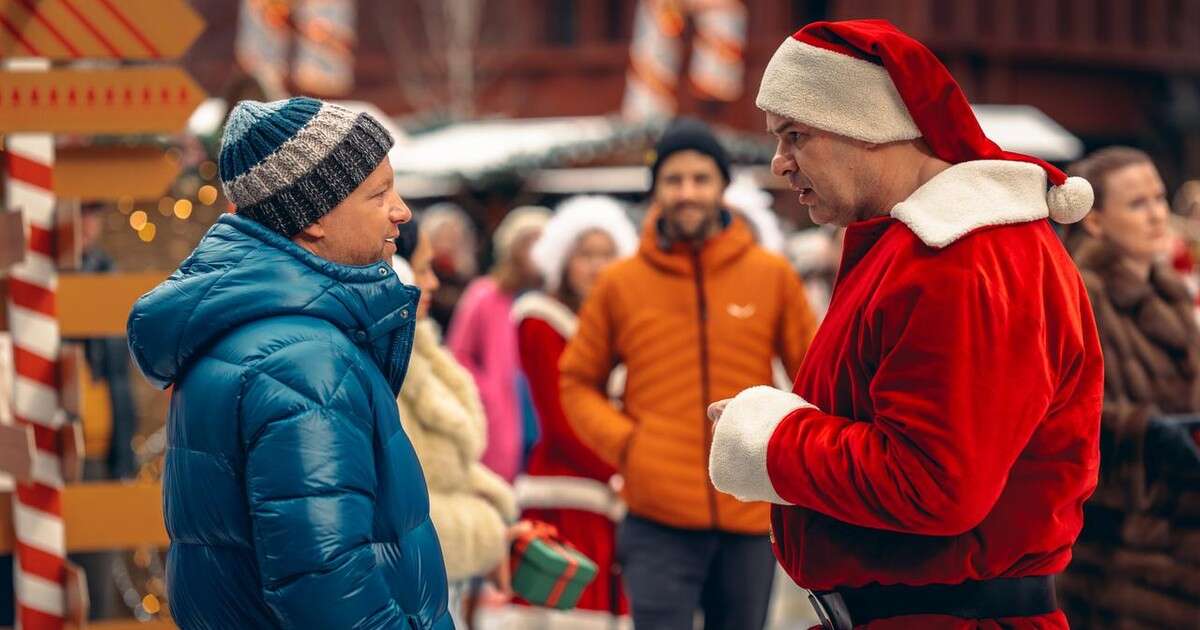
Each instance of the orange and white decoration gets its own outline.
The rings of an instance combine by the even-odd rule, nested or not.
[[[690,82],[703,99],[717,101],[734,101],[743,94],[744,54],[747,18],[745,6],[738,0],[640,0],[635,18],[631,55],[622,114],[633,120],[664,119],[673,116],[677,108],[677,95],[681,76],[684,45],[683,37],[688,17],[692,19],[694,31],[690,64],[688,69]]]
[[[328,96],[345,95],[353,86],[354,54],[357,0],[242,0],[236,45],[238,62],[263,85],[271,98],[282,98],[286,91],[286,80],[290,77],[296,88],[304,92]]]

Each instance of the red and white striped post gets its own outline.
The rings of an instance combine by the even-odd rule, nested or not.
[[[61,430],[65,416],[61,409],[59,371],[60,340],[56,304],[57,274],[55,266],[55,200],[52,190],[54,143],[52,134],[12,134],[7,136],[5,171],[8,209],[21,209],[29,227],[25,260],[10,268],[8,318],[13,341],[15,374],[12,412],[17,423],[33,426],[35,446],[32,479],[17,484],[12,507],[16,542],[14,568],[15,576],[16,626],[23,630],[60,630],[65,624],[65,540],[62,510]]]

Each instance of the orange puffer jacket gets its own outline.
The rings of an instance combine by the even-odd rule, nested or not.
[[[772,358],[780,356],[790,376],[795,374],[817,326],[798,277],[784,260],[755,245],[749,228],[738,218],[694,252],[687,244],[664,242],[654,213],[647,221],[638,254],[605,270],[581,310],[579,328],[560,361],[561,398],[566,416],[582,441],[623,473],[625,499],[631,513],[674,527],[757,534],[768,531],[767,505],[742,503],[713,489],[707,473],[712,426],[706,415],[708,403],[733,396],[749,386],[772,383]],[[610,404],[604,390],[612,366],[625,363],[629,372],[621,411]]]

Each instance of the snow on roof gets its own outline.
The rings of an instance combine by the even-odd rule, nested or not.
[[[1025,105],[972,105],[984,133],[1005,150],[1033,155],[1049,161],[1062,162],[1076,159],[1082,155],[1084,147],[1079,138],[1074,135],[1036,107]]]
[[[600,116],[534,119],[506,119],[467,121],[412,136],[393,159],[393,167],[400,173],[411,175],[442,175],[455,174],[470,178],[526,160],[540,161],[553,151],[582,145],[609,143],[629,130],[630,126],[612,118]]]

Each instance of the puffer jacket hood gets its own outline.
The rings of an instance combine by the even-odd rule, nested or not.
[[[359,267],[340,265],[318,257],[254,221],[227,213],[211,228],[197,248],[164,283],[140,298],[134,307],[126,329],[130,350],[144,376],[161,389],[177,381],[192,359],[226,333],[253,321],[284,315],[306,315],[331,322],[358,343],[370,341],[373,357],[397,393],[401,387],[408,356],[396,357],[394,335],[416,303],[420,290],[403,285],[386,262]]]

